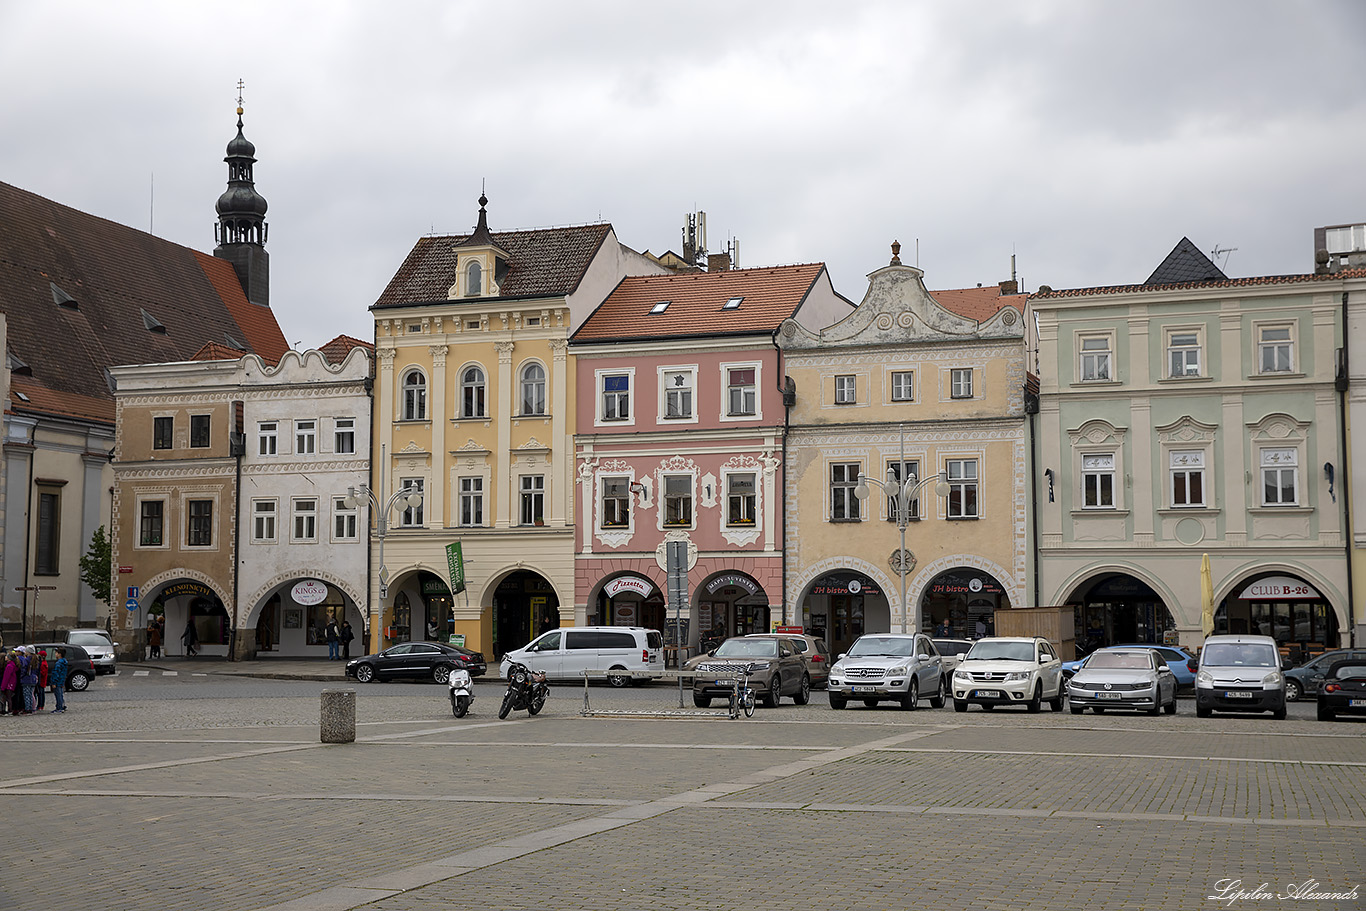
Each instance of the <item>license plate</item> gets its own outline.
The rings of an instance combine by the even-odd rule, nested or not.
[[[1350,699],[1348,703],[1350,707],[1366,707],[1366,699]]]
[[[1254,694],[1249,691],[1226,691],[1224,694],[1225,698],[1234,699],[1250,699],[1254,698]]]
[[[1000,692],[995,690],[977,690],[974,694],[975,696],[983,698],[1000,698]]]
[[[736,682],[733,680],[728,680],[722,679],[716,681],[716,685],[721,686],[731,686]]]
[[[1097,692],[1094,698],[1108,700],[1117,700],[1121,698],[1121,694],[1114,692]]]
[[[852,686],[852,692],[857,693],[872,693],[876,692],[876,688],[873,686],[869,686],[865,685],[861,686]]]

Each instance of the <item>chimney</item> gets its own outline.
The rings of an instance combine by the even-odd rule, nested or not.
[[[729,253],[719,253],[715,254],[709,254],[707,258],[708,262],[708,272],[720,272],[729,271],[730,267],[730,257]]]
[[[1018,282],[1014,279],[999,282],[1000,295],[1013,295],[1018,293]]]

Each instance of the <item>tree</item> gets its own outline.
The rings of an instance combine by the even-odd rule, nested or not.
[[[103,526],[99,526],[93,534],[88,551],[79,561],[81,581],[90,588],[95,597],[107,604],[111,601],[112,546]]]

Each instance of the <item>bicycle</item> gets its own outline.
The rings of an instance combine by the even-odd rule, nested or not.
[[[757,665],[751,664],[746,664],[736,668],[737,673],[736,686],[729,698],[729,714],[731,719],[738,718],[739,711],[743,710],[746,718],[752,717],[755,709],[755,694],[753,688],[749,684],[750,675],[757,669]]]

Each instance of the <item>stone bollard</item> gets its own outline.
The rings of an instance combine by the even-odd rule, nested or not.
[[[352,689],[343,690],[323,690],[321,694],[321,712],[320,717],[321,743],[349,743],[355,741],[355,721],[356,691]]]

